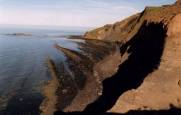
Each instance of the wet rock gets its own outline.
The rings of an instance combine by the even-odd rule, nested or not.
[[[58,97],[59,97],[57,106],[58,110],[67,111],[83,111],[86,106],[90,103],[96,100],[102,93],[102,83],[101,81],[107,77],[112,73],[113,75],[113,71],[111,70],[110,73],[104,74],[103,75],[104,71],[106,71],[109,69],[103,69],[104,67],[102,66],[107,66],[102,62],[103,63],[99,63],[104,60],[106,62],[110,62],[111,58],[114,57],[116,61],[117,59],[117,55],[119,55],[119,51],[117,48],[117,44],[115,43],[110,43],[94,40],[89,40],[91,41],[86,41],[83,43],[77,43],[79,47],[80,51],[81,52],[79,52],[64,48],[58,45],[54,45],[59,51],[63,52],[67,59],[66,61],[68,68],[62,67],[61,76],[59,79],[61,86],[57,91],[57,93]],[[100,73],[99,71],[102,67],[102,73],[100,74],[95,75],[94,73]],[[109,59],[105,57],[110,56]],[[112,55],[116,53],[118,54],[116,55]],[[110,69],[115,69],[116,68],[112,68]]]

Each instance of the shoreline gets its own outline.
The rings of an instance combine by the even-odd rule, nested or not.
[[[85,87],[81,90],[79,92],[74,99],[70,105],[71,106],[66,107],[63,111],[65,112],[76,111],[83,111],[86,107],[89,104],[93,102],[102,95],[102,81],[107,78],[111,77],[112,75],[116,73],[117,70],[120,63],[121,63],[120,58],[121,57],[119,51],[115,51],[106,56],[101,60],[94,64],[93,68],[93,72],[91,75],[90,73],[87,75],[87,79]],[[112,66],[111,68],[109,67]]]
[[[48,59],[47,64],[48,62],[48,67],[50,71],[52,78],[51,80],[46,83],[48,84],[43,87],[43,94],[45,97],[45,98],[41,104],[40,107],[41,112],[42,110],[41,115],[53,115],[53,114],[56,110],[56,105],[58,96],[56,95],[56,91],[58,88],[60,84],[59,85],[58,78],[56,70],[56,67],[54,63],[51,59]]]
[[[114,50],[112,49],[107,55],[103,56],[103,57],[101,60],[93,61],[93,67],[88,69],[88,71],[84,72],[85,73],[86,80],[85,85],[82,89],[78,89],[78,91],[76,95],[73,99],[70,104],[66,106],[63,110],[59,110],[58,105],[59,104],[65,103],[67,103],[62,101],[62,103],[60,101],[63,94],[61,92],[65,93],[66,94],[67,93],[67,89],[63,89],[61,88],[63,84],[60,83],[61,79],[60,81],[54,62],[52,60],[48,60],[48,66],[50,70],[52,78],[52,80],[48,81],[47,85],[43,86],[43,91],[45,98],[40,107],[41,112],[42,111],[41,115],[53,115],[54,112],[58,111],[62,111],[66,112],[68,111],[83,110],[87,105],[88,104],[95,101],[102,93],[102,81],[107,78],[112,76],[117,70],[120,63],[120,53],[118,47]],[[66,50],[70,53],[69,54],[70,56],[72,52],[70,51],[68,51],[68,49],[63,49],[65,54]],[[59,48],[57,49],[61,50],[61,48]],[[80,58],[79,62],[81,60],[81,56]],[[110,68],[109,69],[110,66],[114,66]],[[96,58],[98,57],[94,57],[92,58]],[[76,55],[77,57],[77,54],[73,54]],[[93,72],[90,71],[93,70]],[[56,93],[59,92],[59,94]],[[61,90],[63,91],[58,91]]]

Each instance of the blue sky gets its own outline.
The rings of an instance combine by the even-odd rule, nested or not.
[[[92,27],[101,26],[108,23],[113,23],[116,21],[118,21],[138,12],[142,11],[145,7],[146,6],[158,6],[160,5],[173,3],[176,1],[174,0],[0,0],[0,24],[5,24],[28,25],[43,25],[70,26],[79,26]]]

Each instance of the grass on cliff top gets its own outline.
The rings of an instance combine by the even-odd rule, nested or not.
[[[161,7],[147,7],[146,10],[151,11],[159,11],[163,8]]]

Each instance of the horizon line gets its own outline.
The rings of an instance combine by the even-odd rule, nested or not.
[[[37,26],[42,27],[40,26],[45,27],[72,27],[85,28],[97,28],[97,26],[92,27],[94,26],[76,26],[62,25],[35,25],[29,24],[31,25],[25,24],[0,24],[0,26],[28,26],[39,27]],[[105,25],[106,25],[106,24],[105,23]]]

